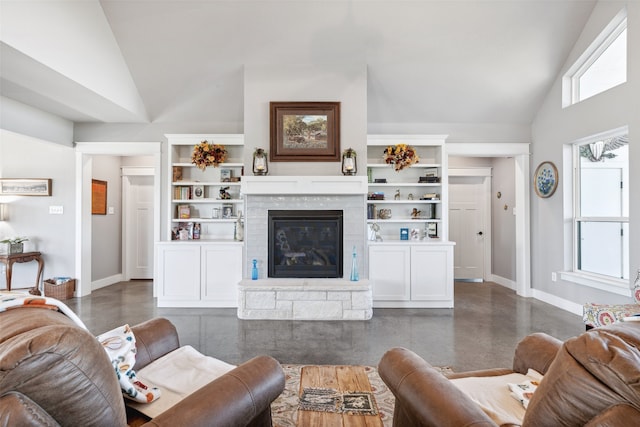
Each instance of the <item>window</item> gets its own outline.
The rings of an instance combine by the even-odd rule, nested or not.
[[[563,107],[577,103],[614,87],[627,81],[627,22],[626,9],[619,13],[569,70],[563,79]]]
[[[629,176],[628,137],[626,131],[620,132],[577,143],[573,146],[573,153],[575,177],[574,186],[574,272],[602,276],[609,279],[628,280],[629,252],[629,221],[629,191],[628,186]]]

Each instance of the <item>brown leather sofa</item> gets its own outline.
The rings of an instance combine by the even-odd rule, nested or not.
[[[393,425],[398,427],[429,426],[492,426],[496,425],[470,398],[450,382],[449,378],[498,376],[515,372],[526,374],[529,367],[545,375],[526,410],[522,426],[551,426],[640,426],[640,322],[627,322],[590,330],[563,343],[545,334],[539,333],[525,337],[516,348],[512,369],[496,369],[455,374],[446,377],[414,353],[404,348],[394,348],[385,353],[379,364],[379,373],[396,398]]]
[[[119,426],[134,425],[157,426],[271,426],[270,404],[284,389],[284,373],[278,362],[269,356],[258,356],[210,383],[152,420],[140,419],[140,414],[126,409],[118,381],[105,351],[91,333],[79,327],[60,312],[39,308],[19,308],[0,313],[0,426]],[[132,328],[137,342],[137,356],[135,368],[139,369],[180,346],[175,328],[167,319],[153,319]]]

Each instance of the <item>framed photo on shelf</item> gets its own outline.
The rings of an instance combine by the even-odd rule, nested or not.
[[[233,205],[231,204],[223,204],[222,207],[222,217],[227,219],[233,217]]]
[[[192,190],[192,198],[195,199],[203,199],[204,197],[204,186],[202,185],[193,185]]]
[[[181,219],[187,219],[191,218],[191,209],[189,205],[178,205],[178,218]]]
[[[340,102],[270,102],[270,142],[269,161],[296,161],[301,162],[310,161],[337,162],[341,160],[340,141]]]
[[[220,181],[223,182],[231,182],[232,174],[232,173],[231,169],[220,169]]]

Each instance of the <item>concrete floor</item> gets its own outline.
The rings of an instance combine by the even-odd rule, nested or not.
[[[189,344],[206,354],[231,363],[238,364],[258,354],[269,354],[283,363],[316,364],[362,364],[376,366],[385,350],[395,346],[410,348],[434,366],[450,366],[457,372],[494,367],[511,367],[515,345],[523,337],[532,332],[545,332],[563,340],[583,332],[584,326],[580,317],[537,300],[519,297],[513,291],[492,283],[455,283],[455,309],[374,309],[373,319],[366,321],[282,321],[238,320],[235,309],[211,308],[157,308],[152,293],[152,281],[132,281],[119,283],[95,291],[89,296],[65,300],[66,304],[77,313],[91,331],[98,334],[125,323],[132,325],[153,317],[160,316],[170,319],[177,327],[182,345]]]

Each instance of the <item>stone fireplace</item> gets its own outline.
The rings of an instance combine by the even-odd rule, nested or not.
[[[244,176],[242,183],[242,192],[245,198],[245,247],[247,263],[239,289],[238,317],[245,319],[300,319],[317,320],[369,319],[372,314],[372,303],[371,290],[368,279],[366,256],[366,202],[367,184],[366,177],[358,176]],[[341,255],[343,268],[332,277],[307,274],[305,278],[269,277],[269,211],[288,212],[314,211],[323,212],[330,211],[342,213],[342,246]],[[352,253],[354,246],[358,257],[360,281],[356,282],[349,281]],[[256,259],[259,273],[259,280],[251,280],[251,261]]]

